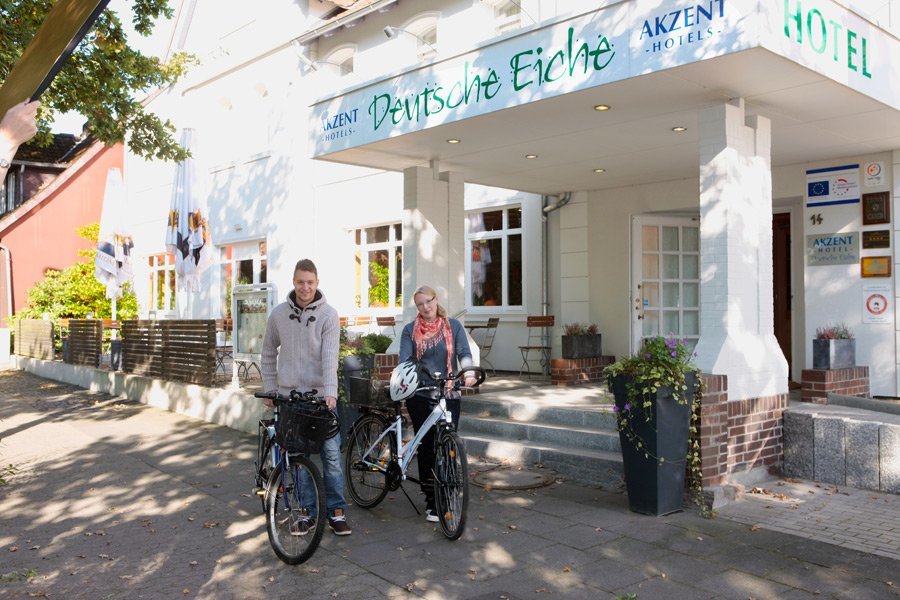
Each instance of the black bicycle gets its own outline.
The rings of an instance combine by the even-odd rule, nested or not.
[[[448,539],[455,540],[461,536],[465,528],[469,494],[466,451],[462,440],[454,429],[450,414],[446,408],[447,383],[452,382],[453,390],[459,390],[466,375],[475,372],[478,386],[485,380],[485,371],[480,367],[467,367],[457,375],[432,373],[436,385],[418,389],[432,391],[435,397],[433,410],[413,439],[404,444],[402,440],[403,418],[401,414],[401,401],[393,403],[393,407],[360,405],[363,414],[354,423],[345,453],[345,475],[349,495],[360,508],[372,508],[382,501],[389,490],[399,489],[405,479],[419,485],[420,480],[407,475],[407,470],[423,438],[432,427],[436,428],[434,478],[436,507],[442,532]]]
[[[266,519],[268,538],[275,553],[283,562],[295,565],[306,561],[313,555],[319,544],[325,529],[326,499],[324,484],[320,470],[308,455],[320,453],[323,442],[337,432],[337,418],[316,395],[316,390],[304,393],[293,391],[287,396],[272,392],[257,392],[254,397],[272,400],[275,407],[274,419],[260,419],[256,478],[257,494],[261,496]]]

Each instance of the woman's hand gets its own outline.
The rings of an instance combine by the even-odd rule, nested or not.
[[[477,382],[477,378],[473,376],[469,375],[467,375],[464,380],[464,385],[467,387],[474,387]]]

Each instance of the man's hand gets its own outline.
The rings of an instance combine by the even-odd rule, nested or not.
[[[20,145],[32,138],[37,131],[36,114],[41,102],[37,101],[30,102],[25,101],[10,108],[0,121],[0,135],[5,141],[9,148],[14,150]]]
[[[263,398],[262,400],[265,406],[272,408],[274,407],[274,402],[271,400],[267,398]],[[271,394],[273,394],[277,393],[277,390],[270,390],[266,393]]]
[[[336,397],[328,396],[324,398],[326,405],[329,410],[333,410],[337,407],[337,401]]]

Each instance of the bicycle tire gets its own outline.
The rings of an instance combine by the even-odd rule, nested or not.
[[[327,519],[326,498],[323,479],[317,466],[308,458],[302,455],[292,455],[285,461],[281,461],[272,472],[266,493],[266,520],[269,542],[278,558],[288,564],[295,565],[305,562],[315,553],[324,532]],[[290,465],[285,473],[284,468],[286,461]],[[304,509],[304,500],[307,505]]]
[[[269,437],[267,429],[260,423],[258,431],[257,462],[256,465],[256,490],[263,490],[259,493],[263,514],[266,514],[266,492],[273,468],[271,458],[273,440]]]
[[[435,501],[442,533],[450,540],[456,540],[460,538],[465,529],[469,496],[469,489],[466,452],[461,439],[456,432],[449,429],[442,429],[438,435],[435,448]]]
[[[375,448],[373,454],[365,457],[361,456],[389,426],[382,416],[368,413],[357,420],[352,429],[346,447],[344,471],[349,495],[357,506],[368,509],[374,507],[384,499],[388,491],[386,469],[393,458],[393,450],[390,436],[385,437]],[[367,468],[362,465],[363,460],[379,464],[380,468],[371,467]]]

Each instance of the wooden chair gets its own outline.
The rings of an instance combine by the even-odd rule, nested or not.
[[[376,317],[376,323],[380,332],[384,328],[390,328],[392,333],[391,332],[391,337],[396,337],[396,322],[395,317],[391,316],[386,317]]]
[[[497,329],[500,319],[499,317],[492,317],[488,319],[485,329],[484,327],[485,332],[480,347],[481,351],[480,358],[481,366],[490,369],[492,375],[495,375],[495,370],[492,364],[487,358],[491,351]]]
[[[553,327],[555,323],[555,317],[552,315],[529,315],[526,320],[526,325],[528,332],[528,338],[526,344],[519,347],[523,359],[523,363],[519,371],[520,377],[525,371],[530,373],[529,356],[533,351],[539,354],[542,373],[546,375],[549,371],[551,346],[548,344],[549,334],[549,328]]]

